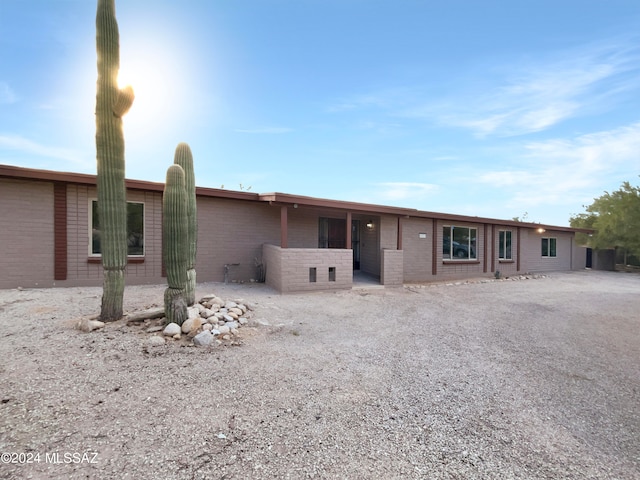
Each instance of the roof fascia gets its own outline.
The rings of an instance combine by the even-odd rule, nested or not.
[[[534,229],[543,229],[547,231],[572,232],[591,234],[596,230],[590,229],[566,227],[516,221],[433,212],[414,209],[327,199],[275,192],[262,194],[229,190],[200,187],[196,187],[196,194],[205,197],[267,202],[271,204],[282,205],[296,205],[332,209],[373,214],[385,214],[403,217],[412,217],[436,219],[445,221],[469,223],[480,223]],[[34,169],[0,164],[0,177],[32,180],[61,182],[86,185],[97,185],[96,175]],[[162,192],[165,184],[155,182],[126,179],[126,187],[131,189]]]

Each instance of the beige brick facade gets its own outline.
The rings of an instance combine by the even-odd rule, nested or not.
[[[394,286],[407,282],[427,282],[476,277],[491,277],[498,270],[505,276],[521,273],[579,269],[585,267],[586,249],[575,245],[573,229],[416,211],[409,209],[343,202],[282,194],[257,194],[198,188],[198,250],[196,262],[197,280],[201,282],[246,282],[259,280],[262,267],[266,269],[266,282],[280,292],[346,289],[352,286],[354,265],[362,271],[380,279],[381,285]],[[91,256],[90,205],[97,195],[94,176],[22,169],[0,165],[0,288],[102,285],[102,269],[99,257]],[[144,205],[144,256],[130,257],[127,269],[127,284],[164,284],[162,257],[162,184],[128,180],[127,199]],[[475,229],[475,259],[443,258],[443,227],[451,226]],[[347,229],[342,248],[319,248],[321,219],[333,219]],[[501,231],[511,233],[511,258],[499,258],[499,236]],[[556,256],[542,256],[541,238],[553,238],[556,245]],[[59,236],[60,225],[64,226],[65,236]],[[280,248],[283,238],[287,248]]]

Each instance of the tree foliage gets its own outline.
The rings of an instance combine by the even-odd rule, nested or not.
[[[586,239],[586,244],[591,247],[601,249],[619,247],[636,256],[640,256],[640,187],[634,187],[628,182],[624,182],[620,188],[612,193],[606,192],[601,196],[595,199],[591,205],[585,206],[586,212],[571,217],[570,226],[578,228],[588,228],[596,230],[594,234]]]

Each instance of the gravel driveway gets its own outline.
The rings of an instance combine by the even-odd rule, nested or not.
[[[213,292],[225,299],[243,299],[254,308],[254,325],[241,328],[238,341],[212,347],[190,347],[183,340],[148,348],[145,327],[120,321],[88,334],[73,329],[74,319],[99,312],[101,288],[0,291],[0,449],[3,455],[0,478],[67,479],[212,479],[286,478],[403,479],[635,479],[640,477],[640,275],[587,271],[555,274],[539,279],[473,282],[281,296],[263,285],[199,284],[198,296]],[[126,287],[125,309],[132,310],[161,303],[164,286]]]

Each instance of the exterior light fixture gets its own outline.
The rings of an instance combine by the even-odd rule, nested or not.
[[[372,230],[374,225],[372,220],[369,220],[366,225],[367,229],[371,230],[371,228]]]
[[[536,231],[541,234],[541,233],[545,233],[546,230],[543,228],[538,228]]]

